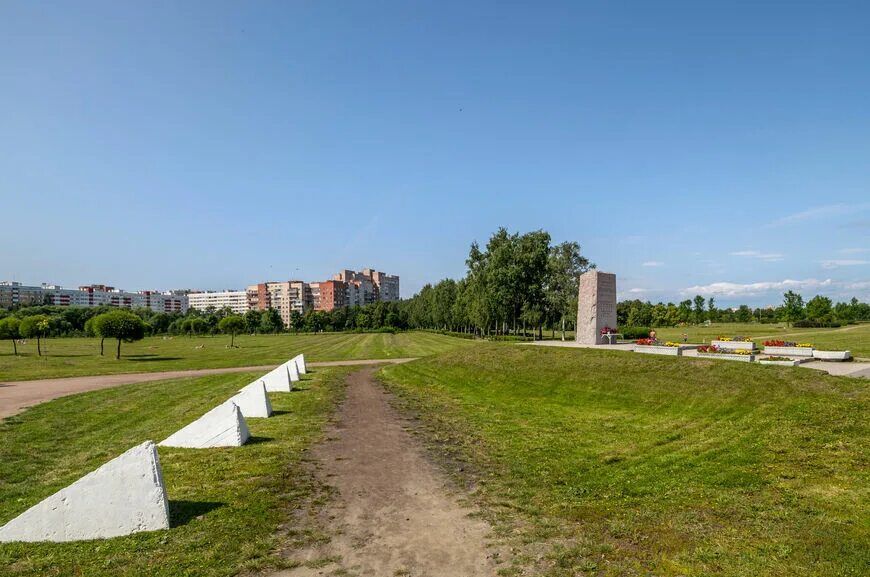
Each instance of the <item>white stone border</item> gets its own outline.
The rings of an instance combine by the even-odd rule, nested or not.
[[[827,351],[813,350],[813,358],[817,360],[834,361],[846,361],[852,358],[849,350],[841,351]]]
[[[812,357],[813,356],[814,347],[801,347],[771,346],[764,346],[764,353],[769,355],[776,356]]]
[[[751,362],[755,361],[756,356],[753,354],[748,355],[723,353],[705,353],[698,351],[698,357],[718,359],[745,362]]]
[[[633,351],[638,353],[664,355],[669,356],[683,356],[683,351],[697,348],[697,345],[681,345],[677,347],[673,347],[661,345],[642,345],[634,344]]]
[[[726,341],[714,340],[710,343],[720,349],[729,350],[757,350],[755,343],[750,341]]]

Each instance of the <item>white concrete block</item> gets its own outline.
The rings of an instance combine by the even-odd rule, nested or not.
[[[295,357],[291,360],[295,360],[300,374],[307,374],[307,370],[305,361],[304,354],[300,354]]]
[[[0,528],[0,542],[22,541],[27,542],[47,541],[58,542],[115,537],[145,531],[169,529],[168,502],[155,444],[149,440],[129,450],[29,509]]]
[[[249,385],[241,389],[239,393],[229,399],[238,406],[244,418],[268,418],[272,413],[271,403],[267,394],[265,384],[261,381]]]
[[[726,341],[714,340],[710,343],[720,349],[727,350],[756,350],[756,346],[754,342],[734,341]]]
[[[721,353],[705,353],[699,352],[697,356],[699,357],[742,362],[754,362],[757,357],[753,354],[741,354],[733,353],[735,354]]]
[[[239,408],[232,400],[228,400],[164,440],[158,445],[172,447],[201,448],[241,446],[249,439],[250,435],[246,422]]]
[[[796,347],[774,346],[764,346],[764,353],[769,355],[776,356],[810,357],[812,357],[814,349],[811,347]]]
[[[265,384],[267,392],[291,392],[293,387],[289,372],[286,366],[282,364],[265,375],[261,379]]]
[[[687,346],[673,347],[653,345],[636,345],[633,346],[633,351],[638,353],[674,356],[683,356],[683,351],[696,348],[696,346]]]
[[[298,366],[295,359],[291,359],[284,365],[287,369],[289,377],[291,382],[296,382],[300,381],[300,375],[299,371]]]
[[[820,360],[841,361],[845,361],[850,359],[851,355],[850,351],[827,351],[813,350],[813,358]]]

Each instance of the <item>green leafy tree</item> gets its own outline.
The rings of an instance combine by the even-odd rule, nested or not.
[[[708,317],[711,322],[715,322],[718,318],[718,311],[715,304],[715,298],[711,296],[708,298],[707,303]]]
[[[37,342],[38,356],[41,356],[41,339],[49,334],[51,326],[51,322],[49,317],[42,314],[27,316],[20,321],[19,332],[23,338],[36,338]]]
[[[565,340],[566,323],[574,319],[576,315],[579,284],[579,275],[596,266],[580,254],[580,245],[576,242],[564,242],[550,248],[547,265],[547,275],[546,298],[551,317],[555,321],[560,325],[561,335],[561,340]]]
[[[299,330],[303,327],[304,319],[302,313],[297,310],[295,310],[290,313],[290,324],[296,334],[298,334]]]
[[[20,336],[19,329],[20,321],[14,317],[8,317],[6,318],[0,319],[0,339],[7,340],[11,340],[13,344],[14,355],[17,356],[17,340]]]
[[[705,301],[704,297],[700,295],[696,295],[693,300],[694,302],[694,311],[695,322],[699,324],[703,322],[705,318]]]
[[[784,299],[781,311],[781,317],[787,324],[788,327],[794,322],[803,318],[804,310],[804,305],[802,296],[792,291],[789,291],[784,294]]]
[[[235,334],[244,330],[246,326],[246,322],[244,317],[240,315],[229,315],[221,319],[218,324],[219,329],[225,334],[231,334],[231,341],[230,348],[234,348],[234,338]]]
[[[807,302],[805,308],[806,316],[809,320],[818,321],[829,321],[832,313],[832,302],[830,298],[818,295]]]
[[[744,304],[739,307],[735,314],[736,321],[743,323],[749,323],[752,319],[752,311],[748,306]]]
[[[105,315],[110,313],[103,313],[88,320],[85,324],[85,333],[89,336],[100,337],[100,356],[104,356],[104,342],[106,337],[103,333],[103,325],[106,318]]]
[[[100,316],[101,320],[95,321],[96,325],[94,330],[99,330],[100,337],[117,339],[117,344],[116,359],[120,359],[122,341],[125,342],[133,342],[144,338],[146,329],[146,324],[139,316],[131,312],[124,310],[116,310]]]

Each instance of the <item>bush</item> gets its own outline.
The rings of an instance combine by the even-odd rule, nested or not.
[[[837,328],[841,327],[841,323],[834,321],[812,321],[804,319],[804,320],[795,321],[792,325],[795,328]]]
[[[648,327],[622,327],[615,332],[622,333],[624,339],[630,340],[648,337],[651,329]]]

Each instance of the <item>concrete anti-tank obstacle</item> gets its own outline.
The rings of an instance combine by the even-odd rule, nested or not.
[[[205,448],[241,446],[251,437],[243,415],[239,408],[232,400],[228,400],[210,411],[198,419],[173,434],[159,444],[160,446],[190,448]]]
[[[293,386],[290,373],[286,365],[280,365],[259,379],[265,384],[267,392],[288,392],[292,391]]]
[[[299,354],[291,360],[296,361],[300,374],[307,374],[307,370],[305,361],[304,354]]]
[[[295,359],[291,359],[284,364],[287,369],[288,374],[291,382],[296,382],[300,381],[300,374],[298,366]]]
[[[169,508],[158,455],[154,441],[146,441],[119,456],[32,507],[0,528],[0,542],[35,542],[42,541],[59,542],[116,537],[144,531],[169,529]]]
[[[272,413],[271,403],[267,394],[265,384],[261,381],[246,386],[239,391],[239,393],[229,399],[231,401],[236,404],[241,412],[243,417],[248,418],[268,418]]]

